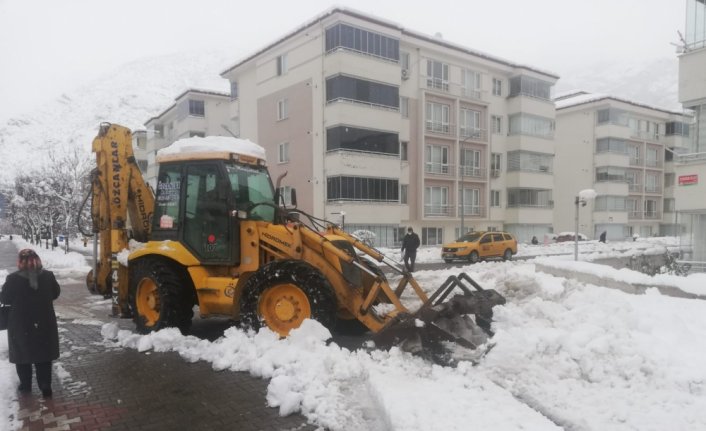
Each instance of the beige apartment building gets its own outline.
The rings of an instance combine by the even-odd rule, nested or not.
[[[585,206],[579,206],[579,232],[596,239],[605,231],[608,239],[622,239],[634,236],[679,235],[675,201],[675,170],[674,155],[686,151],[690,144],[690,116],[611,96],[578,91],[559,96],[555,99],[557,120],[556,141],[554,206],[554,226],[557,232],[575,230],[576,198],[581,190],[594,189],[597,197]]]
[[[681,243],[690,253],[685,258],[689,260],[701,262],[699,266],[702,271],[706,269],[706,0],[686,0],[686,27],[684,44],[681,48],[682,53],[679,57],[679,100],[685,109],[691,110],[695,116],[691,130],[691,144],[686,152],[678,156],[675,161],[676,181],[675,197],[678,216],[686,231]]]
[[[188,89],[176,97],[174,103],[158,115],[149,119],[145,124],[147,130],[144,139],[139,134],[135,147],[135,156],[146,179],[154,188],[158,167],[155,161],[157,149],[163,148],[179,139],[197,136],[230,136],[231,132],[238,135],[237,123],[232,121],[229,114],[230,94],[198,89]]]
[[[222,72],[221,76],[231,82],[231,100],[228,116],[243,136],[265,147],[273,179],[288,171],[282,184],[285,197],[295,187],[299,208],[317,217],[344,224],[347,231],[363,229],[375,232],[377,245],[390,246],[398,244],[407,225],[415,228],[426,246],[456,239],[462,231],[504,229],[515,233],[522,242],[552,230],[555,113],[550,91],[558,78],[554,74],[508,61],[435,37],[424,35],[383,19],[342,8],[333,8]]]

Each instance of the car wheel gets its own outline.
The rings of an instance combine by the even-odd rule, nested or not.
[[[444,261],[447,265],[448,264],[452,263],[452,260],[450,259],[444,259]]]
[[[480,259],[478,252],[474,250],[474,251],[471,252],[469,256],[469,262],[473,263],[477,263]]]
[[[508,261],[512,259],[513,254],[511,249],[506,249],[503,255],[503,260]]]

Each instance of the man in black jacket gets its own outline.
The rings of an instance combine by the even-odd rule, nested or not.
[[[418,235],[413,232],[413,228],[409,227],[405,236],[403,240],[401,249],[403,256],[404,262],[406,269],[410,272],[414,272],[414,268],[416,257],[417,248],[418,248],[420,244],[420,240]]]

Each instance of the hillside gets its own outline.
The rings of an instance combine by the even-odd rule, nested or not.
[[[100,123],[104,121],[119,123],[134,129],[143,127],[144,122],[173,103],[175,97],[187,88],[199,88],[228,91],[228,84],[218,74],[239,59],[224,48],[215,50],[183,53],[140,60],[125,65],[95,81],[64,95],[33,112],[10,119],[0,127],[0,157],[4,168],[0,172],[0,184],[8,184],[20,169],[38,165],[44,161],[44,155],[50,151],[60,151],[64,148],[79,146],[90,152],[90,145]],[[598,64],[588,69],[563,72],[555,93],[573,89],[605,93],[669,109],[678,109],[677,92],[678,60],[674,58],[663,58],[639,64]]]

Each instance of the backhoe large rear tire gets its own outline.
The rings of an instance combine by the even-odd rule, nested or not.
[[[169,327],[176,327],[183,333],[187,332],[192,323],[194,299],[192,283],[186,271],[176,265],[160,259],[144,258],[130,264],[129,295],[129,302],[137,330],[141,333],[147,333]]]
[[[317,269],[305,262],[292,260],[270,262],[249,278],[245,285],[240,303],[241,326],[257,330],[265,325],[282,336],[287,336],[291,330],[299,327],[305,319],[310,318],[316,320],[332,332],[336,323],[336,302],[333,290],[329,282]]]

